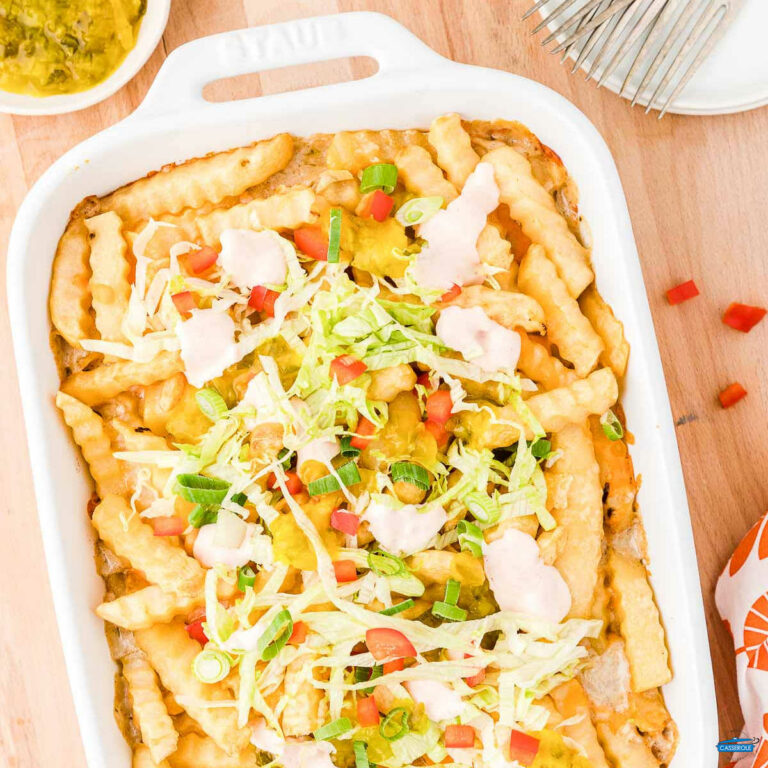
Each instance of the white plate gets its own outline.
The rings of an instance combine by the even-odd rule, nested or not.
[[[92,613],[103,594],[103,584],[94,571],[88,520],[84,512],[89,493],[88,477],[52,400],[59,381],[48,343],[47,280],[56,245],[73,206],[88,194],[103,194],[166,163],[237,146],[287,130],[301,135],[349,129],[427,127],[434,116],[455,110],[478,119],[519,119],[560,154],[580,188],[580,207],[592,230],[595,266],[601,292],[617,310],[633,348],[622,401],[637,442],[632,451],[636,469],[644,478],[640,494],[659,606],[664,617],[675,678],[664,690],[668,706],[680,729],[680,744],[673,768],[715,766],[717,723],[710,658],[689,514],[667,392],[628,213],[618,174],[605,142],[584,115],[560,95],[530,80],[496,70],[460,65],[439,56],[391,18],[375,13],[351,13],[236,31],[197,40],[176,49],[165,62],[143,104],[132,116],[72,149],[41,177],[21,206],[10,238],[8,262],[8,299],[43,540],[72,691],[90,768],[128,768],[129,752],[112,718],[114,667],[107,650],[101,621]],[[287,66],[365,54],[379,61],[379,73],[364,80],[228,103],[208,103],[202,99],[202,87],[214,79]]]

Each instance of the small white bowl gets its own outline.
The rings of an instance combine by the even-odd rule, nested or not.
[[[89,89],[81,92],[41,97],[12,93],[0,89],[0,113],[6,113],[22,115],[51,115],[72,112],[91,106],[109,97],[134,77],[152,54],[163,33],[169,16],[171,0],[148,0],[146,12],[141,24],[136,44],[115,71],[106,79]]]

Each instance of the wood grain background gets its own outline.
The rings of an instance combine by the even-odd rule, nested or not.
[[[528,4],[521,0],[236,0],[175,0],[163,42],[137,77],[108,101],[73,115],[45,118],[0,116],[0,252],[4,253],[14,214],[27,189],[56,158],[76,143],[126,116],[139,103],[167,53],[190,39],[224,30],[325,13],[353,10],[379,10],[399,20],[437,51],[458,61],[504,69],[538,80],[570,98],[598,126],[614,154],[626,192],[670,392],[694,526],[717,687],[721,737],[737,736],[741,723],[734,679],[731,640],[718,619],[712,598],[716,577],[737,541],[768,505],[768,441],[764,438],[768,404],[767,321],[745,336],[723,326],[718,316],[731,300],[759,304],[768,302],[768,227],[764,226],[768,200],[768,108],[728,117],[666,117],[661,122],[567,71],[528,36],[531,25],[517,20]],[[0,389],[0,463],[3,489],[0,513],[0,764],[13,768],[34,768],[57,765],[79,768],[85,764],[63,664],[39,534],[6,312],[0,314]],[[216,96],[258,94],[364,75],[360,63],[335,62],[248,78],[248,82],[216,87]],[[695,277],[703,296],[682,306],[670,308],[662,296],[667,287]],[[726,413],[717,405],[716,392],[736,379],[750,391],[747,399]],[[5,271],[0,272],[4,297]]]

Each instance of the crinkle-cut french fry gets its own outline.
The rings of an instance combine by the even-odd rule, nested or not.
[[[519,222],[526,236],[546,249],[547,255],[554,263],[561,278],[565,283],[571,296],[578,297],[594,278],[589,262],[589,253],[576,239],[562,215],[557,210],[553,198],[533,176],[530,163],[523,155],[508,146],[490,151],[482,159],[493,164],[502,202],[508,206],[511,217]]]
[[[134,633],[136,643],[146,654],[150,663],[159,676],[163,686],[171,692],[178,701],[220,748],[230,755],[234,755],[246,748],[249,742],[249,730],[237,727],[237,713],[235,707],[210,707],[212,703],[233,699],[224,683],[203,684],[193,675],[192,664],[201,649],[199,643],[189,637],[181,621],[177,620],[167,624],[156,624],[149,628],[138,630]],[[202,761],[198,765],[210,765]]]
[[[281,725],[286,737],[293,736],[303,736],[311,733],[321,726],[323,722],[322,718],[323,714],[321,704],[325,700],[322,691],[312,685],[313,669],[311,665],[318,657],[315,653],[303,653],[290,662],[286,668],[284,680],[284,696],[287,702],[282,714]]]
[[[554,565],[559,570],[570,590],[572,602],[569,618],[589,618],[598,579],[598,569],[602,553],[603,527],[602,490],[590,432],[585,422],[580,424],[570,424],[552,435],[552,449],[561,452],[558,459],[548,473],[565,477],[567,481],[566,504],[564,508],[552,511],[557,523],[555,530],[562,539]],[[546,532],[539,538],[545,542],[550,532]]]
[[[421,580],[427,583],[438,584],[444,584],[450,579],[455,579],[465,586],[470,587],[481,587],[485,581],[485,574],[482,561],[468,552],[454,552],[446,550],[426,550],[415,554],[408,561],[409,569]]]
[[[626,654],[629,663],[632,692],[640,692],[663,685],[671,679],[664,631],[644,564],[638,560],[611,549],[608,558],[607,567],[610,585],[613,591],[613,606],[625,644]]]
[[[143,744],[137,744],[133,753],[132,768],[172,768],[171,764],[166,760],[155,762],[152,758],[148,747]]]
[[[575,678],[551,690],[550,695],[563,719],[573,721],[568,725],[564,726],[563,731],[564,735],[574,740],[584,749],[591,768],[609,768],[605,755],[598,739],[596,730],[591,717],[589,701],[583,688]]]
[[[78,347],[82,339],[95,336],[95,325],[90,311],[91,297],[89,286],[90,273],[88,232],[82,218],[71,220],[59,241],[52,269],[49,307],[52,324],[70,345]]]
[[[85,224],[89,232],[91,276],[89,282],[96,327],[102,340],[122,342],[127,341],[121,329],[122,322],[128,307],[130,292],[129,271],[130,267],[126,257],[127,247],[122,231],[122,221],[116,213],[110,211],[85,220]]]
[[[447,204],[459,196],[456,187],[444,177],[440,167],[434,163],[429,152],[422,147],[413,145],[403,150],[396,156],[395,161],[401,179],[407,189],[420,197],[437,196],[442,197]]]
[[[396,131],[392,130],[375,131],[364,130],[335,133],[327,151],[326,162],[329,169],[336,170],[346,170],[357,176],[365,167],[375,163],[392,163],[399,151],[408,146],[415,145],[424,147],[428,145],[426,137],[421,131],[415,130]]]
[[[416,383],[416,375],[409,364],[402,364],[381,369],[370,371],[370,381],[367,392],[367,399],[391,402],[401,392],[411,391]]]
[[[531,339],[526,332],[519,332],[521,339],[521,351],[517,366],[524,375],[543,386],[545,390],[552,390],[572,383],[577,377],[576,373],[571,369],[565,367],[560,360],[551,355],[543,344]]]
[[[632,722],[628,721],[620,725],[608,721],[597,723],[596,727],[599,738],[605,753],[612,764],[624,768],[659,768],[660,763],[655,757],[651,749],[641,736]]]
[[[534,298],[522,293],[498,290],[480,285],[471,285],[463,288],[458,296],[443,306],[453,305],[467,308],[478,306],[482,308],[490,319],[511,330],[521,328],[527,331],[541,334],[545,333],[545,313],[541,306]]]
[[[488,225],[482,229],[477,241],[477,250],[482,263],[502,270],[509,271],[514,263],[510,242],[503,237],[495,226]],[[503,277],[503,273],[492,276],[499,280]]]
[[[329,206],[341,206],[350,211],[355,212],[362,199],[358,181],[348,170],[329,170],[322,172],[315,183],[315,190],[318,196],[325,200]]]
[[[80,447],[96,486],[97,493],[102,498],[111,494],[121,495],[126,493],[128,489],[126,473],[122,463],[115,459],[112,452],[111,444],[101,417],[85,404],[64,392],[58,392],[56,398],[56,405],[61,411],[65,421],[72,430],[74,441]]]
[[[146,386],[155,382],[167,379],[183,369],[183,363],[180,354],[174,351],[162,351],[153,360],[146,362],[121,361],[73,374],[62,383],[61,390],[88,405],[93,406],[104,402],[133,386],[142,385]]]
[[[616,318],[612,309],[603,299],[593,284],[587,288],[579,298],[579,304],[581,311],[604,342],[605,349],[601,355],[601,363],[612,368],[617,378],[621,378],[626,371],[629,355],[629,345],[625,338],[623,324]]]
[[[532,245],[521,262],[517,278],[520,289],[538,301],[546,315],[547,333],[551,341],[556,344],[561,356],[572,363],[578,375],[584,377],[595,368],[604,349],[603,341],[593,328],[590,322],[582,313],[576,300],[570,295],[564,281],[559,278],[554,265],[546,256],[542,246]]]
[[[170,451],[171,447],[164,438],[154,434],[150,431],[138,431],[128,424],[118,419],[112,419],[109,423],[117,434],[117,441],[119,450],[132,451]],[[150,484],[157,494],[161,496],[171,472],[171,469],[148,464]],[[135,480],[131,486],[131,491],[136,492],[136,485]],[[135,463],[135,467],[141,466]],[[134,477],[138,476],[134,472]]]
[[[188,385],[184,373],[180,372],[164,380],[158,381],[143,388],[143,396],[140,403],[140,412],[143,420],[153,433],[160,434],[165,432],[170,411],[180,402]]]
[[[96,613],[104,620],[128,630],[144,629],[156,623],[167,623],[177,616],[185,615],[204,603],[202,595],[183,597],[164,592],[161,588],[155,585],[151,585],[119,597],[111,601],[100,604],[96,609]]]
[[[436,151],[438,164],[446,173],[449,180],[456,188],[461,189],[480,159],[472,147],[470,137],[461,124],[461,120],[458,114],[449,114],[438,117],[433,120],[428,135],[429,141]]]
[[[592,416],[590,422],[596,456],[600,470],[601,485],[604,489],[604,517],[606,526],[611,533],[619,533],[628,529],[634,520],[634,505],[637,492],[637,485],[632,460],[625,440],[610,440],[604,433],[598,417]]]
[[[142,654],[134,653],[122,659],[122,673],[126,681],[131,700],[134,720],[139,728],[143,742],[148,748],[155,763],[160,763],[177,749],[178,734],[166,709],[161,691],[154,670]]]
[[[211,246],[218,246],[221,233],[227,229],[255,229],[292,230],[315,221],[316,217],[312,210],[315,200],[315,192],[309,188],[290,190],[265,198],[223,209],[217,209],[196,219],[197,229],[204,244]]]
[[[261,764],[258,757],[258,752],[255,747],[249,746],[238,753],[230,755],[223,751],[211,738],[194,733],[188,733],[180,738],[177,750],[169,760],[171,768],[258,768]]]
[[[152,527],[142,521],[138,515],[133,513],[125,498],[107,494],[94,511],[92,521],[102,539],[118,556],[126,558],[134,568],[143,572],[148,581],[161,587],[164,591],[190,598],[199,595],[204,579],[203,569],[194,558],[189,557],[183,549],[168,538],[155,536]]]
[[[497,540],[502,537],[505,531],[511,528],[521,531],[535,538],[540,523],[534,513],[530,515],[524,515],[506,519],[491,528],[487,529],[484,534],[485,541],[489,543]]]
[[[186,208],[199,208],[205,203],[217,203],[229,196],[237,196],[250,187],[258,185],[287,165],[293,155],[293,138],[287,134],[279,134],[273,138],[240,148],[189,161],[181,165],[171,165],[160,171],[119,189],[102,200],[103,210],[113,210],[127,223],[143,220],[165,213],[177,213]]]

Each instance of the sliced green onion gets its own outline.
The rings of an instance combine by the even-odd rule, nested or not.
[[[351,445],[352,436],[347,435],[340,438],[340,452],[343,457],[348,457],[352,458],[358,456],[361,452],[361,450]]]
[[[390,471],[393,482],[398,482],[402,481],[410,483],[415,486],[424,491],[429,490],[430,486],[429,475],[426,469],[419,465],[409,462],[397,462],[391,465]]]
[[[624,430],[619,420],[612,410],[607,410],[600,418],[600,422],[603,431],[607,438],[612,441],[620,440],[624,435]]]
[[[414,226],[423,223],[434,215],[442,206],[444,202],[444,198],[437,196],[418,198],[411,199],[398,209],[395,215],[396,220],[405,226]]]
[[[484,540],[482,530],[476,525],[466,520],[460,520],[457,526],[459,543],[462,551],[468,551],[478,558],[482,556],[482,545]]]
[[[240,506],[245,506],[248,499],[245,493],[240,492],[240,493],[233,494],[230,498],[230,501]]]
[[[538,459],[546,458],[551,451],[551,442],[544,438],[540,438],[531,445],[531,454]]]
[[[407,570],[405,563],[402,559],[381,550],[377,550],[368,553],[367,559],[369,568],[377,575],[382,576],[397,576],[406,572]]]
[[[218,516],[218,508],[207,505],[198,504],[188,516],[188,524],[195,528],[199,528],[205,525],[216,523]]]
[[[290,469],[292,461],[292,455],[291,451],[287,448],[282,448],[278,454],[277,458],[284,469],[286,470]]]
[[[316,740],[331,740],[352,730],[352,724],[349,718],[345,717],[341,717],[315,730],[313,734]]]
[[[355,768],[370,768],[370,765],[367,754],[367,746],[365,742],[361,741],[353,741],[353,747],[355,759]]]
[[[396,165],[389,163],[378,163],[369,166],[364,169],[362,173],[360,185],[360,192],[364,194],[375,190],[380,189],[387,194],[391,194],[394,190],[397,182],[398,172]]]
[[[216,478],[211,478],[196,474],[181,474],[177,476],[173,492],[190,502],[201,504],[219,504],[223,501],[230,486],[229,482]]]
[[[245,592],[246,587],[253,587],[256,579],[256,574],[251,566],[247,565],[238,569],[237,582],[239,591]]]
[[[396,615],[413,607],[415,604],[413,598],[409,598],[399,603],[384,609],[379,612],[382,615],[391,616]]]
[[[193,662],[193,672],[200,682],[211,684],[216,683],[222,680],[228,675],[231,668],[231,663],[228,655],[219,649],[211,648],[206,648],[198,653]]]
[[[286,644],[293,630],[293,621],[291,615],[288,610],[282,609],[275,617],[267,629],[257,641],[257,650],[262,660],[268,661],[276,657],[279,652]]]
[[[195,393],[195,398],[200,411],[210,420],[214,422],[218,420],[228,412],[228,409],[225,401],[219,392],[213,388],[209,387],[200,390]]]
[[[308,493],[311,496],[321,495],[340,490],[339,482],[335,476],[329,474],[310,482],[307,487]],[[345,487],[351,486],[361,481],[361,477],[357,466],[354,462],[350,461],[341,466],[337,470],[337,474]]]
[[[452,621],[465,621],[467,617],[467,611],[455,605],[440,601],[433,603],[432,612],[437,617]]]
[[[497,522],[500,515],[500,511],[491,498],[485,492],[473,491],[462,497],[462,500],[471,514],[480,522],[487,525],[491,525]]]
[[[379,726],[379,734],[386,740],[392,742],[404,737],[410,730],[408,723],[408,711],[403,707],[398,707],[391,710],[381,722]]]
[[[340,239],[341,235],[342,215],[341,208],[334,207],[330,209],[329,236],[327,255],[327,263],[339,263]]]
[[[383,675],[383,665],[376,665],[373,667],[355,667],[354,672],[354,678],[356,683],[365,682],[371,682]],[[361,689],[361,692],[365,695],[369,695],[373,692],[373,688]]]
[[[461,586],[459,582],[453,579],[448,579],[445,590],[444,602],[450,605],[456,605],[459,599]]]

